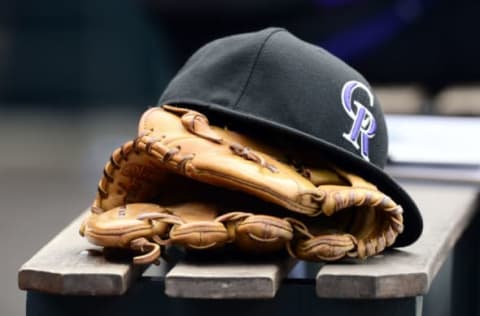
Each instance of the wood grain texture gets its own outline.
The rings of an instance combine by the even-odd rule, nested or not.
[[[318,297],[327,298],[388,298],[409,297],[426,294],[433,279],[460,236],[474,215],[477,208],[475,203],[478,189],[471,186],[410,184],[404,186],[416,202],[423,215],[424,223],[424,231],[419,240],[411,246],[390,250],[379,256],[371,258],[357,264],[338,263],[325,265],[319,272],[316,279],[316,289]]]
[[[18,273],[18,284],[20,289],[40,291],[57,294],[80,295],[121,295],[128,289],[131,284],[143,271],[145,267],[134,267],[130,264],[107,262],[101,253],[101,248],[93,246],[80,236],[78,232],[82,219],[86,216],[86,212],[75,220],[40,250],[28,261],[21,267]]]
[[[204,264],[200,263],[184,262],[179,263],[166,275],[165,286],[165,291],[167,295],[172,297],[193,298],[266,298],[273,298],[279,288],[281,281],[286,275],[289,269],[293,264],[294,260],[288,258],[280,260],[261,263],[231,262],[214,264],[210,263]]]

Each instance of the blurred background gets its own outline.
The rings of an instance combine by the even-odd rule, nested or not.
[[[372,83],[386,113],[474,116],[480,114],[480,43],[478,39],[480,2],[464,0],[251,0],[234,1],[138,0],[68,1],[0,0],[0,245],[2,252],[0,264],[0,315],[23,315],[25,310],[25,295],[16,286],[18,268],[67,224],[84,210],[92,201],[103,166],[113,149],[135,136],[137,119],[148,106],[154,105],[167,83],[190,55],[202,45],[218,37],[274,26],[284,27],[302,39],[320,45],[358,69]]]

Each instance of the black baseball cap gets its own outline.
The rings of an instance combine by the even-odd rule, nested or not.
[[[383,112],[377,98],[365,78],[351,67],[322,48],[303,41],[282,28],[268,28],[257,32],[240,34],[218,39],[207,44],[194,53],[171,81],[160,98],[159,105],[169,104],[190,107],[207,115],[212,123],[275,142],[309,155],[329,161],[342,168],[366,178],[404,208],[404,232],[398,236],[394,246],[406,246],[417,240],[423,229],[422,217],[415,203],[402,187],[383,170],[388,155],[388,136]]]

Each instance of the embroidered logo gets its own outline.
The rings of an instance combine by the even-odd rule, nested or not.
[[[377,125],[373,115],[367,107],[373,107],[374,103],[374,96],[367,87],[367,86],[360,82],[352,80],[345,83],[342,89],[342,94],[341,98],[343,107],[346,112],[353,122],[350,131],[347,133],[343,133],[343,137],[347,140],[358,150],[360,150],[361,155],[365,160],[369,161],[369,139],[373,138],[375,135]],[[355,90],[361,90],[367,94],[369,101],[367,106],[354,99],[353,96]]]

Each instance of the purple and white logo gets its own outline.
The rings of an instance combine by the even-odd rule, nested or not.
[[[352,125],[350,131],[347,133],[343,133],[343,137],[351,143],[355,148],[360,150],[361,155],[365,160],[369,161],[369,140],[375,136],[376,128],[376,122],[373,114],[369,111],[368,107],[373,107],[374,103],[374,96],[367,87],[367,86],[360,82],[352,80],[345,83],[342,89],[342,94],[341,98],[343,107],[347,114],[352,120]],[[367,106],[354,99],[354,90],[360,90],[367,94],[369,101]]]

